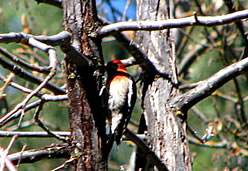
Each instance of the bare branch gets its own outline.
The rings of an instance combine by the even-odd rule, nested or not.
[[[248,67],[248,58],[246,58],[238,62],[232,64],[226,67],[215,74],[209,78],[205,80],[200,82],[199,85],[187,92],[182,95],[179,96],[172,99],[171,104],[178,111],[186,112],[194,105],[203,99],[207,97],[220,87],[235,77],[247,71]]]
[[[13,164],[12,163],[7,156],[6,150],[5,150],[0,147],[0,157],[1,161],[0,166],[0,170],[3,171],[5,166],[5,164],[7,168],[11,171],[17,171],[17,170]]]
[[[34,75],[27,72],[20,67],[17,66],[11,63],[0,56],[0,64],[5,68],[9,70],[15,74],[16,75],[26,80],[36,84],[41,84],[42,80],[42,79],[35,76]],[[64,94],[66,93],[64,89],[60,88],[55,85],[51,83],[47,83],[44,87],[56,94]]]
[[[225,142],[219,142],[209,141],[204,144],[200,143],[197,139],[190,137],[188,137],[189,143],[200,146],[204,147],[217,148],[227,148],[228,146],[229,145]]]
[[[34,0],[38,3],[44,3],[49,4],[55,6],[59,8],[62,8],[62,1],[64,0]]]
[[[23,109],[24,111],[25,112],[36,107],[41,104],[42,101],[45,102],[51,101],[52,102],[68,100],[68,96],[66,95],[56,95],[58,96],[48,95],[46,94],[41,97],[41,100],[38,100],[30,104],[29,104]],[[21,113],[22,110],[18,110],[14,115],[11,113],[9,113],[5,115],[1,118],[0,119],[0,127],[1,127],[12,120],[17,118],[20,117]]]
[[[45,149],[34,150],[30,150],[22,152],[20,152],[8,155],[8,158],[15,164],[17,164],[19,160],[21,164],[22,163],[32,163],[41,160],[45,158],[69,158],[70,156],[71,148],[67,146],[63,145],[56,145],[58,146],[49,147],[43,148]]]
[[[9,81],[9,77],[7,78],[5,78],[1,73],[0,76],[0,80],[4,82],[6,84],[7,84],[12,87],[23,92],[23,93],[27,93],[28,94],[32,92],[32,90],[22,86],[23,85],[20,85],[16,83],[11,80],[12,81]],[[41,97],[43,95],[39,93],[36,94],[37,97]],[[1,92],[4,90],[1,90],[4,86],[0,89],[0,100],[1,98]],[[12,72],[13,76],[16,76],[13,74]]]
[[[24,116],[24,109],[27,104],[33,96],[37,94],[41,89],[45,87],[47,84],[52,78],[56,73],[57,62],[56,51],[53,47],[43,43],[26,34],[22,33],[10,33],[8,34],[4,34],[0,35],[0,42],[19,42],[24,43],[28,45],[39,49],[47,53],[49,57],[49,65],[48,69],[51,71],[49,73],[44,80],[40,83],[38,87],[29,94],[26,97],[21,103],[16,106],[13,110],[6,114],[8,116],[14,115],[19,109],[22,109],[22,112],[19,124],[18,124],[19,126]]]
[[[70,33],[66,31],[63,31],[55,35],[51,36],[33,36],[33,38],[39,41],[48,45],[55,46],[61,45],[69,43],[71,39],[71,35]],[[33,35],[28,35],[31,36]]]
[[[220,16],[194,16],[183,18],[176,19],[172,19],[157,21],[136,21],[120,22],[104,26],[99,30],[98,34],[102,36],[105,36],[113,33],[116,32],[127,30],[144,30],[148,31],[161,30],[171,28],[179,28],[189,26],[207,26],[222,25],[230,23],[239,20],[243,19],[248,18],[248,10],[241,10],[243,11],[235,12],[233,13]]]
[[[41,131],[35,132],[17,131],[0,131],[0,137],[11,137],[17,135],[19,137],[29,137],[36,138],[40,137],[38,138],[44,138],[51,137],[53,136],[47,133],[48,132]],[[71,136],[71,133],[68,131],[51,131],[55,134],[62,136],[67,136],[67,137]]]
[[[62,141],[66,142],[66,138],[62,137],[63,136],[58,135],[55,133],[49,130],[49,128],[47,128],[45,124],[42,124],[44,123],[40,120],[39,115],[43,107],[44,103],[43,101],[42,101],[39,106],[35,112],[34,117],[36,123],[44,130],[50,135],[58,139],[58,140],[62,140]]]
[[[28,69],[30,69],[34,71],[37,71],[41,73],[49,73],[50,68],[48,67],[41,67],[27,63],[17,57],[9,52],[7,50],[0,47],[0,53],[9,59],[22,66]]]
[[[71,34],[70,33],[66,31],[62,31],[56,35],[50,36],[34,36],[29,34],[23,33],[14,33],[0,34],[0,43],[7,43],[14,42],[18,43],[21,42],[27,44],[29,39],[32,37],[38,41],[39,41],[48,45],[56,46],[61,45],[62,45],[69,42],[71,38]],[[37,48],[39,48],[38,46]]]
[[[215,127],[211,124],[209,124],[208,127],[205,132],[206,132],[203,137],[200,137],[194,129],[192,128],[187,124],[187,128],[195,138],[203,144],[207,142],[210,138],[214,136],[213,130],[214,128]]]
[[[178,67],[178,75],[180,75],[186,71],[188,70],[191,65],[196,59],[196,58],[202,54],[208,49],[207,42],[206,40],[202,40],[200,44],[195,46],[195,48],[185,55],[182,60]]]

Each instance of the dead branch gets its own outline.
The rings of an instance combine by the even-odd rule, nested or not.
[[[212,76],[205,80],[200,82],[196,87],[185,93],[173,99],[172,98],[171,105],[178,111],[186,112],[194,105],[203,99],[207,97],[213,93],[216,90],[232,79],[248,70],[248,58],[246,58],[238,62],[232,64],[228,66],[216,73]]]
[[[131,30],[143,30],[148,31],[161,30],[171,28],[178,28],[190,26],[208,26],[222,25],[230,23],[239,20],[243,19],[248,18],[248,10],[244,10],[220,16],[197,16],[195,15],[190,17],[175,19],[170,19],[158,21],[136,21],[120,22],[108,25],[102,27],[98,32],[99,35],[104,36],[117,32]]]

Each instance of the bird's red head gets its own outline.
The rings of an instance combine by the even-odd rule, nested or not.
[[[113,72],[120,72],[127,73],[126,67],[125,64],[122,63],[121,60],[117,59],[115,59],[109,62],[108,63],[106,67],[108,72],[110,73]]]

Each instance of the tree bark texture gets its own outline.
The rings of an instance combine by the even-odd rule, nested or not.
[[[65,58],[65,67],[67,75],[67,91],[69,100],[71,135],[71,144],[74,148],[72,158],[76,159],[74,163],[75,170],[107,170],[107,158],[104,154],[103,148],[106,142],[105,131],[105,119],[101,100],[98,93],[101,85],[101,77],[103,73],[100,65],[103,64],[102,50],[100,45],[101,41],[97,39],[94,33],[99,24],[97,21],[97,14],[94,0],[63,0],[64,16],[64,29],[72,34],[71,47],[67,47],[61,49],[67,54]],[[79,54],[75,53],[76,48],[76,52],[80,52]]]
[[[148,144],[152,149],[165,164],[170,171],[191,170],[191,160],[186,135],[186,125],[184,121],[177,116],[169,105],[169,100],[180,94],[177,88],[177,81],[175,61],[175,51],[173,39],[170,30],[165,30],[161,31],[137,32],[138,41],[141,47],[155,67],[157,71],[152,74],[150,73],[144,74],[150,76],[144,80],[143,95],[143,107],[148,133]],[[151,20],[153,21],[166,19],[170,18],[170,16],[172,5],[168,0],[137,0],[137,20]],[[164,75],[168,75],[168,77],[164,77]]]

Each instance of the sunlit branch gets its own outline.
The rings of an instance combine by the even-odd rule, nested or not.
[[[1,171],[4,170],[5,165],[5,163],[8,168],[7,164],[11,164],[6,162],[8,160],[9,160],[7,157],[8,154],[13,145],[16,141],[17,140],[17,136],[15,136],[17,135],[13,136],[9,144],[8,143],[8,147],[3,151],[5,152],[1,152],[0,159],[1,157],[0,165],[0,169]],[[16,171],[16,169],[12,170],[10,171]]]
[[[161,30],[171,28],[179,28],[189,26],[210,26],[227,24],[235,21],[243,19],[248,18],[248,10],[241,10],[243,11],[235,12],[233,13],[220,16],[196,16],[196,15],[189,17],[176,19],[172,19],[157,21],[136,21],[120,22],[104,26],[100,29],[98,33],[103,36],[111,34],[115,32],[130,30],[143,30],[148,31]]]
[[[24,33],[13,33],[15,32],[4,34],[0,34],[0,43],[9,43],[13,42],[20,43],[20,42],[24,43],[28,43],[28,41],[31,37],[38,41],[46,44],[47,45],[55,46],[62,45],[66,43],[70,42],[71,36],[71,34],[70,33],[66,31],[63,31],[55,35],[51,36],[36,36]],[[39,48],[38,46],[37,48]]]
[[[200,82],[199,85],[185,93],[179,96],[172,99],[171,104],[175,109],[175,110],[179,111],[186,112],[194,105],[210,95],[219,88],[232,79],[241,74],[245,72],[248,68],[248,58],[245,58],[245,59],[230,65],[221,70],[207,79],[203,81]]]
[[[18,110],[23,109],[22,112],[23,110],[20,120],[19,125],[20,125],[22,120],[24,116],[24,109],[27,104],[31,98],[41,90],[55,74],[56,72],[56,64],[57,62],[56,57],[56,53],[54,49],[50,47],[46,47],[48,46],[44,44],[39,42],[34,39],[30,38],[29,43],[31,45],[35,47],[37,47],[44,51],[48,52],[49,56],[50,65],[49,63],[50,72],[37,88],[31,92],[31,93],[27,95],[25,99],[13,109],[13,110],[6,114],[6,115],[10,116],[15,114]]]
[[[0,137],[11,137],[17,135],[15,136],[21,137],[25,137],[40,138],[45,137],[43,138],[52,137],[52,135],[48,134],[49,133],[43,131],[33,132],[21,131],[23,132],[15,131],[0,131]],[[71,136],[71,133],[68,131],[52,131],[53,133],[58,135],[61,136]]]
[[[45,158],[49,159],[56,158],[69,158],[70,156],[71,148],[67,147],[69,146],[60,145],[56,145],[58,146],[49,147],[43,148],[45,149],[34,150],[30,150],[16,153],[8,155],[8,158],[15,164],[19,163],[18,162],[18,161],[21,163],[33,163],[37,161],[41,160]]]
[[[25,137],[40,138],[44,138],[53,137],[52,135],[47,133],[48,132],[40,131],[9,131],[0,131],[0,137],[9,137],[18,136],[20,138]],[[51,132],[60,136],[68,137],[71,136],[71,132],[69,131],[53,131]],[[145,135],[143,134],[138,134],[135,136],[141,140],[143,140],[145,139]],[[125,141],[131,141],[133,140],[124,135],[122,140]],[[108,134],[107,136],[109,136]]]
[[[187,84],[183,84],[179,86],[179,89],[182,90],[195,88],[198,84],[199,86],[199,82],[197,82],[195,83]]]
[[[216,92],[212,93],[212,95],[217,96],[225,100],[230,101],[234,103],[238,103],[238,99],[225,95],[218,91],[214,91]],[[244,99],[243,100],[244,102]]]
[[[69,44],[71,39],[71,35],[70,33],[66,31],[63,31],[55,35],[49,36],[33,36],[33,38],[39,41],[48,45],[55,46],[57,46],[65,44]],[[31,36],[30,34],[29,36]]]
[[[13,164],[7,156],[6,151],[0,147],[0,156],[1,160],[0,163],[1,161],[0,166],[0,170],[4,170],[5,164],[6,166],[8,169],[8,170],[13,171],[17,171],[17,170]]]

